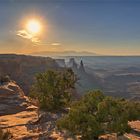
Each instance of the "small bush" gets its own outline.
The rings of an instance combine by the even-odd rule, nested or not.
[[[73,71],[70,69],[67,69],[59,71],[54,71],[50,70],[44,73],[37,74],[36,76],[36,80],[33,86],[30,94],[31,98],[37,99],[39,103],[40,108],[49,111],[55,111],[60,110],[64,108],[70,103],[71,99],[71,92],[70,90],[75,87],[74,86],[76,81],[76,78]]]
[[[6,82],[10,82],[10,78],[7,74],[6,76],[0,76],[0,84],[2,84]]]
[[[131,102],[126,100],[117,99],[112,97],[107,97],[102,94],[102,92],[98,91],[92,91],[94,92],[90,92],[83,97],[82,99],[78,101],[73,104],[70,110],[70,112],[57,122],[57,125],[60,130],[66,130],[70,132],[74,135],[80,135],[83,140],[87,139],[90,140],[98,139],[99,136],[103,134],[116,133],[119,135],[121,135],[125,133],[130,131],[130,127],[128,125],[128,121],[140,119],[140,103]]]

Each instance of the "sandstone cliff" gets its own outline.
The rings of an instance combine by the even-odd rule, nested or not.
[[[6,83],[5,83],[2,85],[0,85],[0,115],[13,114],[21,111],[26,110],[26,109],[30,104],[29,100],[28,99],[24,94],[23,90],[13,81],[10,82]]]
[[[56,121],[64,115],[62,113],[58,113],[40,112],[40,116],[38,120],[37,108],[30,103],[29,99],[25,96],[23,91],[22,90],[14,81],[11,81],[7,83],[3,83],[3,85],[0,85],[0,126],[3,130],[7,130],[7,129],[11,132],[12,136],[10,140],[60,140],[64,140],[69,139],[74,140],[66,133],[57,131],[56,126]],[[105,136],[103,137],[107,140],[129,140],[126,138],[129,138],[135,140],[139,140],[140,137],[136,135],[139,134],[140,130],[139,125],[140,127],[140,121],[135,121],[137,122],[130,122],[131,127],[133,128],[134,132],[130,134],[125,134],[125,138],[116,139],[114,135]]]
[[[60,118],[62,115],[62,113],[39,112],[40,116],[39,118],[38,113],[38,109],[36,106],[32,105],[29,99],[25,96],[23,90],[13,81],[9,81],[11,82],[3,83],[0,87],[0,128],[3,130],[7,130],[11,133],[11,137],[10,140],[36,140],[40,139],[44,140],[53,139],[58,139],[62,136],[58,133],[55,131],[56,126],[55,124],[56,120]]]
[[[38,73],[43,72],[49,69],[58,69],[59,67],[57,63],[54,59],[47,57],[39,57],[23,55],[7,54],[0,54],[0,76],[7,75],[8,75],[19,84],[25,93],[27,95],[28,95],[30,87],[32,84],[33,83],[35,74]]]

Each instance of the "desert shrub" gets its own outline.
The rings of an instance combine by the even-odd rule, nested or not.
[[[129,132],[130,130],[128,123],[129,120],[135,120],[139,119],[140,115],[140,110],[139,112],[140,107],[140,103],[130,102],[130,101],[118,99],[111,97],[104,96],[101,91],[92,91],[85,95],[81,100],[77,101],[72,105],[70,110],[69,113],[62,118],[57,122],[58,129],[62,130],[66,130],[70,132],[71,134],[76,135],[80,135],[82,140],[83,139],[87,139],[89,140],[98,139],[99,136],[103,134],[114,133],[118,133],[116,134],[121,135],[126,132]]]
[[[10,82],[10,77],[7,75],[3,76],[0,76],[0,84],[2,84],[6,82]]]
[[[9,131],[5,131],[5,133],[0,127],[0,140],[9,140],[10,137],[11,139],[11,133]]]
[[[126,101],[122,101],[111,97],[106,97],[103,101],[98,104],[97,119],[101,124],[107,124],[104,127],[104,132],[111,133],[118,133],[116,134],[121,135],[126,132],[130,131],[130,127],[128,126],[128,122],[129,118],[127,110],[125,110],[125,107],[124,102]]]
[[[70,69],[63,69],[65,70],[53,71],[55,70],[50,70],[44,73],[37,74],[36,76],[36,80],[33,86],[32,87],[30,96],[33,98],[38,100],[40,108],[43,109],[45,109],[49,111],[55,111],[60,110],[67,106],[70,103],[71,99],[71,94],[70,90],[73,88],[76,81],[76,78],[73,71]]]

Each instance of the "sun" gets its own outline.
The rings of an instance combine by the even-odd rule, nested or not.
[[[27,31],[33,35],[35,35],[41,32],[41,24],[38,20],[34,19],[30,20],[27,22],[27,23],[26,27]]]

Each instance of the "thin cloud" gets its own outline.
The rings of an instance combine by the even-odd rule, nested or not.
[[[16,32],[16,35],[24,39],[30,40],[31,42],[37,44],[35,45],[44,46],[50,46],[48,45],[55,46],[61,46],[61,43],[57,42],[52,43],[46,42],[41,41],[37,36],[34,36],[25,30],[20,30]]]
[[[29,33],[25,30],[21,30],[17,31],[17,34],[16,35],[22,38],[26,39],[31,40],[31,42],[35,43],[39,43],[40,42],[39,38],[36,37]]]
[[[56,46],[60,46],[62,44],[55,42],[57,43],[53,43],[50,45]]]

